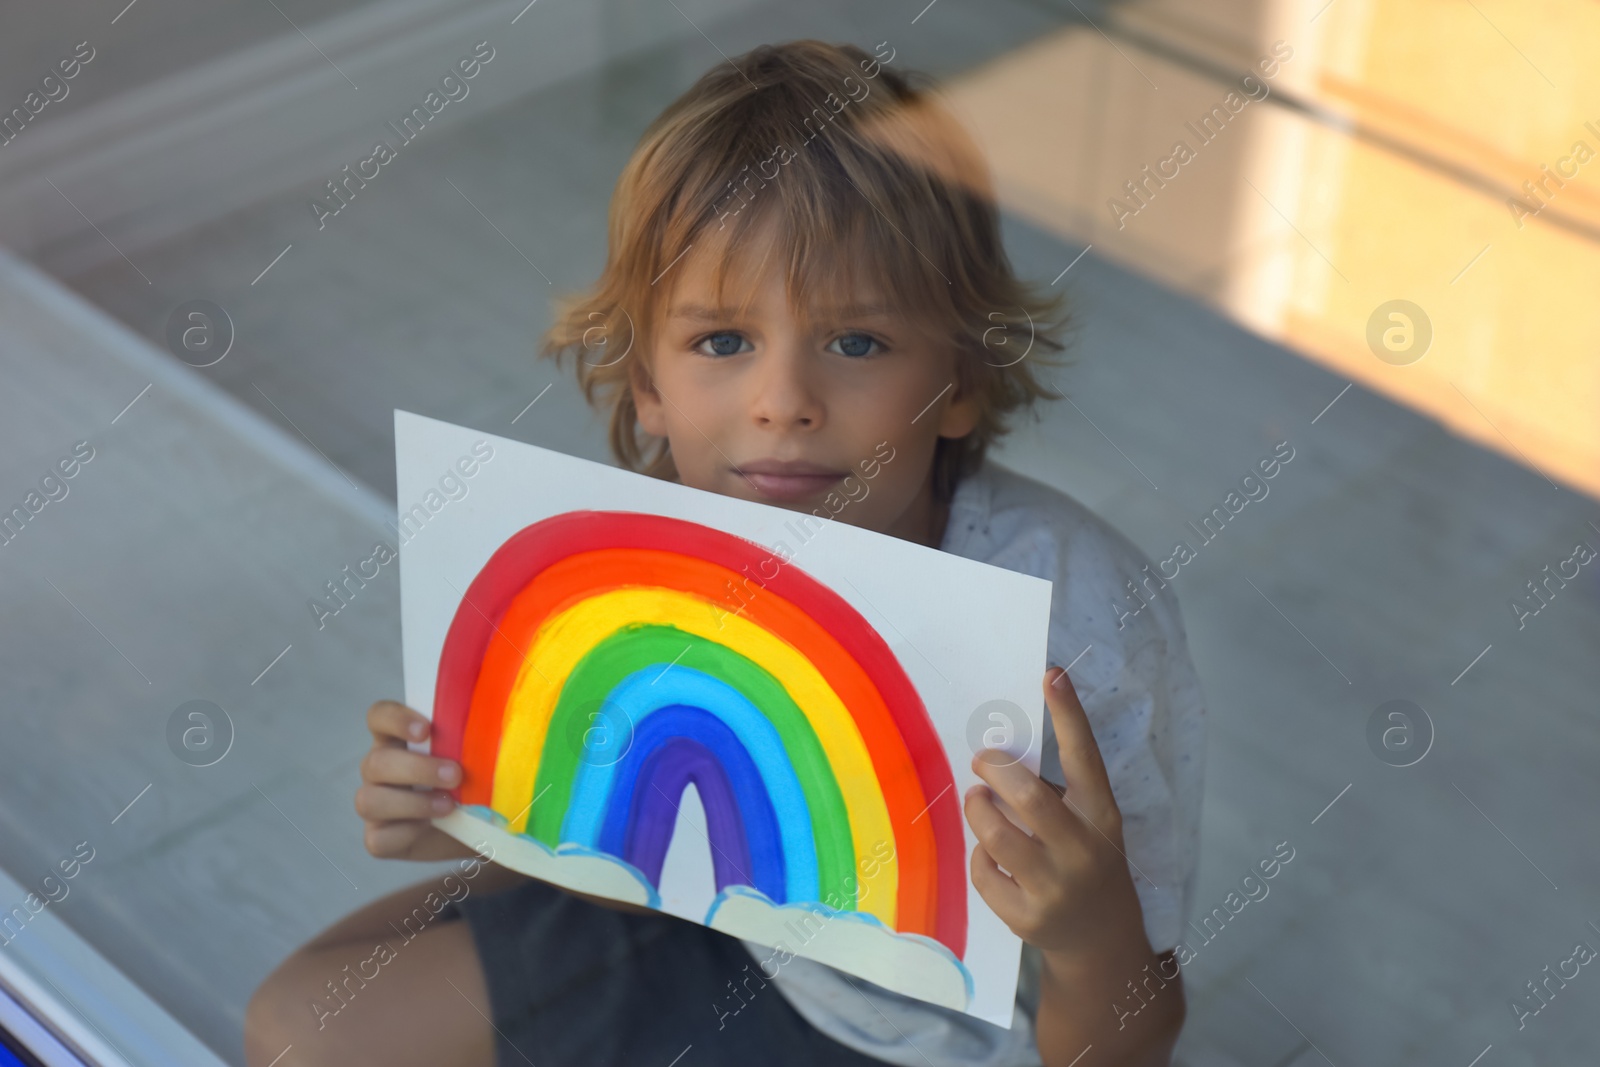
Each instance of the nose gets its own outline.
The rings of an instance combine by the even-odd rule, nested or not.
[[[770,345],[754,364],[750,413],[756,424],[765,428],[783,430],[798,429],[813,430],[821,426],[826,412],[817,363],[801,345],[793,341],[785,340]]]

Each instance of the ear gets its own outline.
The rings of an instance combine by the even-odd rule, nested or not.
[[[649,370],[643,360],[635,359],[629,368],[629,386],[640,426],[649,434],[656,437],[667,437],[664,400],[654,386]]]
[[[961,438],[970,434],[975,430],[979,417],[979,404],[977,398],[971,390],[964,390],[955,392],[950,402],[943,410],[939,421],[938,436],[945,438]]]

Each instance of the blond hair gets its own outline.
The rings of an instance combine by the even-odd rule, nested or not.
[[[948,501],[960,479],[980,463],[989,446],[1010,429],[1008,415],[1041,399],[1062,397],[1035,377],[1036,364],[1065,347],[1051,335],[1065,326],[1061,297],[1037,294],[1015,276],[1002,245],[991,179],[977,146],[916,75],[895,72],[857,46],[804,40],[759,47],[711,69],[649,124],[618,180],[610,205],[608,259],[599,280],[586,292],[561,300],[540,354],[555,359],[576,356],[579,382],[591,407],[610,411],[609,444],[621,467],[663,478],[677,478],[667,440],[646,441],[629,385],[648,380],[647,356],[664,292],[654,284],[693,245],[721,245],[713,281],[720,293],[730,265],[763,221],[776,220],[781,238],[759,251],[786,264],[786,291],[797,309],[816,297],[844,298],[869,278],[895,310],[950,341],[957,354],[957,389],[975,396],[978,416],[970,435],[938,440],[933,465],[934,494]]]

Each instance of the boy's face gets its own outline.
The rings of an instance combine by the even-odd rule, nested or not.
[[[717,299],[709,259],[689,254],[668,274],[677,278],[663,304],[646,373],[636,373],[632,389],[643,429],[667,439],[683,485],[818,515],[935,546],[943,515],[932,493],[932,462],[937,438],[966,436],[975,426],[974,403],[955,394],[955,354],[898,313],[869,309],[880,297],[871,291],[856,293],[858,308],[790,307],[780,269],[747,279],[750,295],[740,309],[744,278],[735,270],[721,304]]]

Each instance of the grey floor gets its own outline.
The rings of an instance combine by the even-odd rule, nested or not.
[[[396,406],[602,460],[605,438],[571,382],[531,356],[552,291],[584,285],[600,266],[609,186],[643,124],[715,56],[691,41],[542,93],[422,143],[318,234],[299,194],[262,204],[137,258],[150,287],[120,260],[68,282],[81,294],[159,345],[172,306],[202,296],[226,306],[239,329],[236,351],[201,375],[301,444],[293,466],[210,445],[252,420],[171,386],[153,390],[113,427],[109,419],[152,377],[136,367],[108,374],[43,329],[34,342],[57,362],[7,391],[0,407],[10,482],[24,485],[71,443],[74,425],[105,425],[102,451],[40,539],[0,561],[12,614],[2,648],[24,743],[5,754],[10,791],[35,801],[0,812],[7,867],[22,880],[92,833],[107,844],[63,915],[232,1062],[247,993],[284,953],[342,913],[427,871],[366,858],[352,804],[366,702],[399,691],[397,588],[379,583],[319,633],[303,601],[370,547],[381,500],[393,501],[391,412]],[[1073,398],[1013,435],[998,458],[1081,498],[1159,557],[1277,441],[1290,441],[1296,459],[1175,581],[1211,716],[1198,910],[1210,911],[1250,865],[1287,839],[1297,851],[1264,900],[1247,907],[1186,970],[1192,1009],[1179,1054],[1189,1065],[1430,1064],[1514,1064],[1594,1062],[1600,979],[1585,971],[1519,1032],[1508,1000],[1600,923],[1600,727],[1600,588],[1590,567],[1520,632],[1507,601],[1581,539],[1600,548],[1597,505],[1357,387],[1324,412],[1346,382],[1089,253],[1064,280],[1079,316],[1074,365],[1057,379]],[[958,6],[894,39],[903,63],[948,75],[1030,37],[1056,16],[1022,3],[977,14]],[[198,696],[227,706],[238,728],[237,750],[208,777],[171,759],[160,732],[172,707]],[[717,29],[724,51],[800,34],[874,42],[887,36],[864,14],[768,8]],[[1423,762],[1400,770],[1378,761],[1365,741],[1368,716],[1393,697],[1425,707],[1438,734]],[[1080,250],[1011,220],[1006,240],[1019,270],[1048,281]],[[154,788],[111,829],[105,823],[148,782]],[[296,247],[255,286],[249,283],[289,241]],[[293,649],[256,684],[248,683],[286,644]]]
[[[60,88],[45,87],[60,98],[38,114],[56,121],[66,114],[151,83],[198,60],[236,51],[352,10],[373,0],[275,0],[271,6],[243,0],[179,0],[142,7],[137,18],[120,17],[133,3],[125,0],[113,5],[78,3],[57,5],[50,19],[29,18],[11,10],[5,13],[5,37],[0,47],[8,61],[0,72],[0,98],[8,109],[23,99],[47,75],[58,72],[57,61],[73,55],[79,42],[89,42],[91,59],[67,84],[64,96]]]

